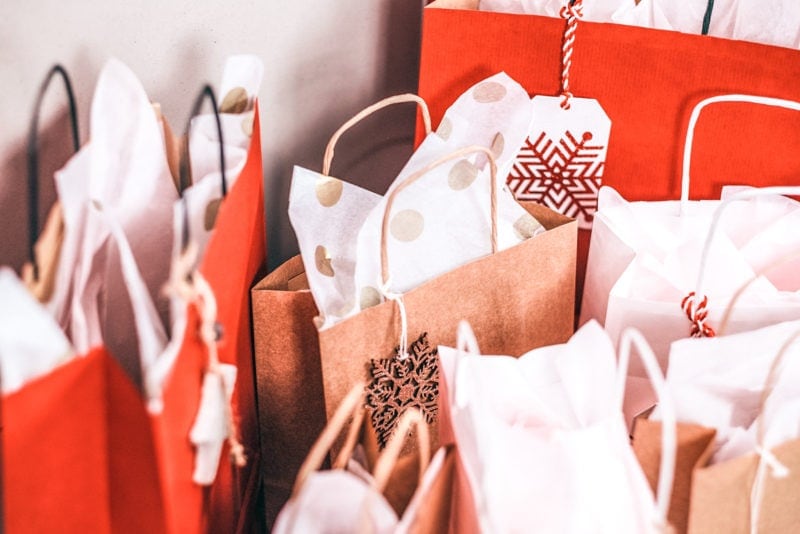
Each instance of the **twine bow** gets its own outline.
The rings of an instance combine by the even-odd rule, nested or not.
[[[208,360],[206,371],[220,377],[219,381],[223,390],[225,417],[227,428],[227,439],[232,459],[237,467],[245,467],[247,460],[243,446],[238,437],[238,427],[235,420],[230,400],[231,396],[221,366],[218,353],[218,343],[222,335],[221,326],[216,320],[217,312],[217,304],[212,288],[198,270],[193,269],[197,255],[197,246],[193,243],[189,243],[185,250],[175,261],[167,288],[168,293],[178,296],[190,304],[194,305],[200,315],[201,323],[199,331],[200,337],[207,348]]]
[[[681,302],[681,307],[685,314],[692,324],[690,335],[695,338],[706,337],[715,337],[716,333],[712,327],[706,323],[708,312],[707,308],[708,298],[704,295],[702,299],[698,302],[695,292],[691,291]]]

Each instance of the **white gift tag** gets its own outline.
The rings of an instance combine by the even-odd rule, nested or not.
[[[230,402],[236,379],[237,368],[233,365],[227,364],[219,364],[220,373],[206,372],[204,376],[200,403],[197,415],[189,436],[190,441],[196,448],[193,481],[200,485],[211,485],[216,477],[223,445],[229,434],[226,410],[226,404]]]
[[[533,119],[530,133],[519,153],[507,181],[508,185],[518,200],[535,201],[572,218],[578,219],[579,228],[590,229],[597,206],[597,196],[602,183],[611,125],[611,121],[596,99],[571,97],[569,110],[561,107],[562,97],[536,96],[532,99]]]

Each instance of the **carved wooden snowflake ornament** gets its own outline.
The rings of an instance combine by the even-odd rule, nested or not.
[[[407,357],[402,359],[397,346],[393,358],[371,360],[369,371],[371,380],[367,388],[366,404],[371,410],[371,421],[376,431],[380,448],[385,447],[395,429],[398,420],[405,410],[412,407],[420,410],[426,422],[430,424],[436,419],[437,411],[439,376],[438,358],[436,349],[431,347],[427,338],[427,333],[423,333],[409,348]]]

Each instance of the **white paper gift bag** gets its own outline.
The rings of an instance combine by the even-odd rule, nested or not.
[[[774,195],[798,193],[794,188],[770,188],[725,192],[721,201],[688,201],[689,172],[694,126],[702,109],[716,102],[740,101],[800,110],[800,104],[788,101],[738,95],[725,95],[704,100],[694,108],[690,121],[684,150],[682,197],[680,201],[650,202],[627,202],[611,189],[603,189],[590,248],[580,323],[593,318],[602,322],[613,339],[617,339],[625,327],[636,327],[646,335],[659,359],[662,369],[666,369],[670,342],[691,335],[712,335],[723,326],[723,316],[735,296],[737,301],[724,321],[726,332],[740,332],[800,317],[800,298],[795,280],[786,274],[785,266],[797,261],[796,240],[783,233],[786,224],[798,216],[798,202]],[[643,392],[634,402],[633,412],[646,408],[653,396]],[[640,384],[631,387],[646,391],[641,368],[635,364],[630,371]],[[769,272],[784,266],[783,271]]]
[[[612,341],[596,322],[587,323],[565,344],[536,349],[517,359],[506,356],[478,356],[476,344],[464,322],[459,330],[459,349],[439,347],[442,369],[447,385],[449,410],[455,442],[464,465],[482,532],[657,532],[665,526],[675,455],[665,451],[661,466],[664,481],[655,499],[630,447],[621,408],[630,349],[635,344],[659,393],[666,420],[672,411],[655,358],[638,332],[626,331],[618,365]],[[664,451],[674,450],[674,428],[665,423]],[[463,353],[466,345],[472,354]]]

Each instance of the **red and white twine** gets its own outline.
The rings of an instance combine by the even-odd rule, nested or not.
[[[563,98],[560,104],[563,109],[570,109],[570,101],[573,95],[570,91],[569,83],[570,71],[572,64],[572,56],[575,42],[578,23],[583,14],[583,4],[582,0],[576,0],[571,3],[567,0],[567,4],[561,8],[560,16],[566,20],[566,28],[563,36],[562,53],[561,91],[559,95]]]
[[[690,335],[695,338],[706,337],[714,337],[716,334],[713,328],[706,323],[708,312],[707,307],[708,299],[705,295],[699,302],[696,302],[696,295],[693,290],[681,301],[681,307],[685,314],[692,324]]]

